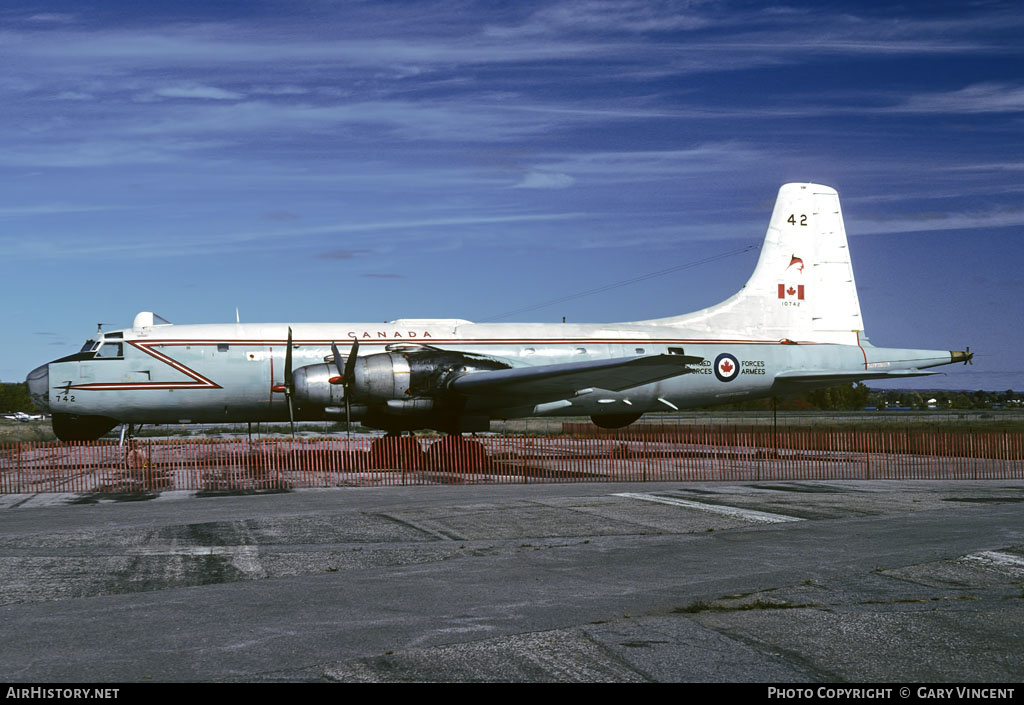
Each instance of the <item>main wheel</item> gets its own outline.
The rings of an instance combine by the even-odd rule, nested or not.
[[[416,470],[422,466],[424,453],[419,443],[415,438],[408,436],[389,436],[376,439],[372,442],[370,450],[370,466],[375,469],[393,469]]]
[[[487,459],[486,450],[481,442],[466,438],[460,435],[449,435],[435,442],[428,447],[427,454],[427,464],[430,469],[454,472],[479,472],[486,467]]]

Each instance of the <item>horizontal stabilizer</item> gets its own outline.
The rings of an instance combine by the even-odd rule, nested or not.
[[[582,390],[592,388],[620,391],[691,372],[687,367],[704,361],[701,357],[681,355],[656,355],[526,367],[471,373],[453,380],[451,388],[460,394],[477,396],[484,395],[501,398],[505,400],[526,399],[533,403],[570,398]]]

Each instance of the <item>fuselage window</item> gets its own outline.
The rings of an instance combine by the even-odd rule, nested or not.
[[[635,353],[638,354],[643,354],[645,353],[645,349],[641,347],[637,347],[636,349],[635,347]]]
[[[668,347],[668,354],[679,355],[684,355],[684,349],[680,347]]]
[[[121,359],[123,356],[123,343],[117,343],[105,342],[99,349],[95,357],[97,359]]]
[[[229,349],[229,344],[228,344],[221,343],[217,345],[217,351],[220,352],[227,352]]]

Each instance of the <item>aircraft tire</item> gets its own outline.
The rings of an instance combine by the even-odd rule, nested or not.
[[[421,468],[423,464],[424,452],[416,438],[405,436],[384,436],[373,441],[370,450],[370,466],[375,469],[390,469],[417,470]]]
[[[432,470],[470,473],[483,471],[487,464],[487,456],[485,448],[481,442],[463,437],[459,435],[449,435],[431,444],[427,451],[427,467]]]
[[[643,414],[636,414],[597,415],[591,416],[592,422],[599,427],[607,429],[613,429],[622,428],[631,424],[640,418]]]

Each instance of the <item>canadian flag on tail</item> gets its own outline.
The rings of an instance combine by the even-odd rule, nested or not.
[[[805,296],[805,288],[803,284],[796,285],[780,283],[778,286],[778,298],[781,299],[794,298],[798,300],[804,300]]]

